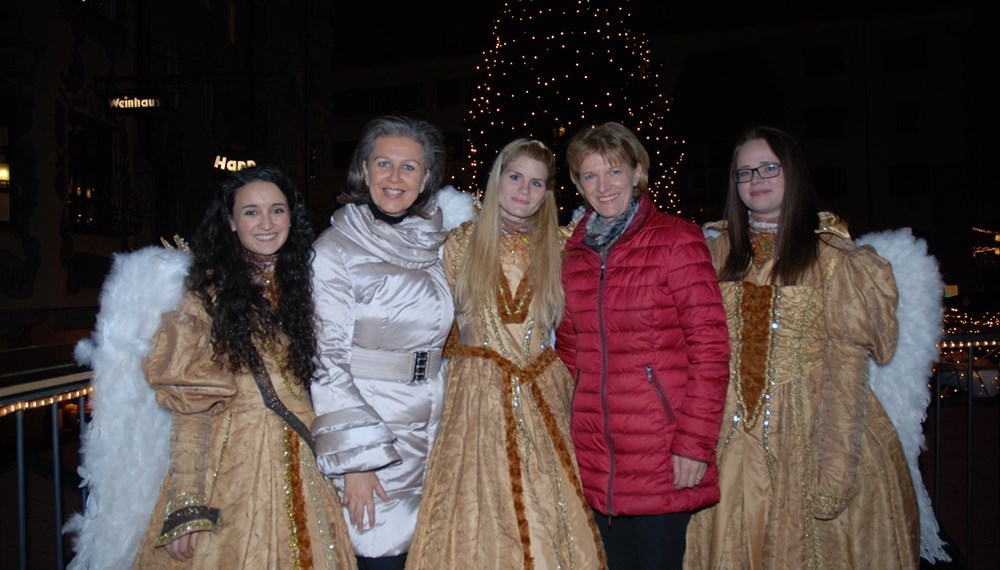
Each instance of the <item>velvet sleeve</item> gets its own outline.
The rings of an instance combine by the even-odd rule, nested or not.
[[[219,511],[206,503],[205,488],[212,416],[216,408],[222,408],[236,393],[235,377],[214,359],[210,341],[210,324],[191,298],[184,301],[178,311],[164,314],[161,328],[154,339],[152,352],[143,364],[147,379],[156,392],[157,401],[172,412],[172,441],[168,488],[168,507],[158,544],[165,544],[184,534],[201,530],[217,530],[219,522]]]
[[[817,490],[814,499],[814,513],[817,518],[828,520],[837,517],[854,497],[858,489],[857,471],[860,455],[860,443],[866,423],[866,414],[872,393],[868,385],[868,355],[883,364],[892,358],[898,334],[896,318],[897,292],[890,264],[868,248],[854,248],[837,254],[842,256],[840,263],[835,263],[825,279],[825,319],[828,339],[824,349],[824,378],[820,379],[820,400],[816,431]]]

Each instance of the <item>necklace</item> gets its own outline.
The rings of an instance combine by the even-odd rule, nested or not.
[[[266,255],[245,251],[247,261],[252,269],[252,277],[255,283],[261,286],[263,290],[264,297],[268,300],[272,307],[277,307],[279,294],[278,293],[278,285],[276,277],[276,270],[277,254]]]
[[[287,364],[278,356],[277,351],[270,339],[266,338],[263,341],[264,346],[270,356],[277,365],[283,384],[294,399],[298,401],[302,400],[304,396],[304,386],[289,379],[287,372]]]
[[[530,244],[530,236],[526,233],[515,233],[501,232],[500,247],[501,252],[514,256],[527,250]]]

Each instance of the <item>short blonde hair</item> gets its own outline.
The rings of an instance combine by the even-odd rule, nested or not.
[[[635,191],[636,195],[648,191],[649,155],[635,134],[620,123],[608,122],[599,126],[586,128],[576,133],[567,144],[567,163],[572,181],[580,192],[579,171],[583,160],[593,154],[600,154],[608,162],[615,165],[627,165],[632,168],[640,164],[641,170]]]

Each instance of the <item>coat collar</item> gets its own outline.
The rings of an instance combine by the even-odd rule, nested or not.
[[[827,211],[822,211],[818,213],[818,225],[814,232],[820,235],[827,234],[831,234],[847,240],[851,239],[848,229],[848,223],[840,218],[834,213]],[[728,229],[728,223],[724,220],[718,220],[718,221],[706,223],[703,228],[710,230],[715,230],[725,233]]]
[[[612,247],[612,250],[618,245],[628,241],[646,222],[653,208],[652,201],[647,191],[639,195],[639,206],[633,221]],[[587,222],[595,213],[594,209],[589,209],[585,215],[577,221],[572,236],[568,241],[566,247],[567,249],[579,247],[591,249],[582,243],[585,236]]]

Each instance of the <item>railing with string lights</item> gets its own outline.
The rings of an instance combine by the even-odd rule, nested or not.
[[[9,465],[13,463],[16,480],[18,539],[17,568],[28,569],[28,558],[54,557],[53,565],[57,568],[65,568],[63,527],[64,515],[63,448],[77,443],[87,421],[87,400],[92,391],[91,382],[92,372],[73,366],[65,366],[36,371],[28,374],[0,376],[0,427],[6,440],[11,430],[15,441],[13,462],[9,456],[0,460],[5,481],[9,473]],[[51,486],[51,519],[41,511],[49,496],[44,493]],[[14,559],[14,552],[2,552],[0,558],[9,561]],[[78,464],[76,451],[67,449],[73,463]],[[82,488],[79,501],[82,506],[86,501],[86,489]],[[33,544],[41,543],[45,546],[35,546],[29,556],[29,538]],[[44,468],[51,456],[51,471]],[[3,418],[13,417],[13,426]],[[12,502],[4,494],[5,504]],[[33,507],[29,512],[29,496]],[[45,534],[52,538],[46,541]]]
[[[933,435],[927,434],[933,440],[933,504],[944,531],[960,542],[959,536],[964,536],[964,547],[962,554],[967,562],[973,560],[973,547],[976,531],[977,509],[984,509],[984,514],[996,508],[974,503],[974,493],[979,485],[994,485],[995,481],[990,482],[978,480],[988,476],[986,467],[991,459],[983,454],[977,456],[976,451],[985,442],[975,436],[974,426],[997,421],[994,408],[1000,405],[1000,379],[997,374],[1000,363],[1000,332],[993,325],[971,329],[988,332],[945,334],[939,343],[940,356],[932,377],[931,389],[934,396],[929,412],[933,414]],[[960,454],[953,447],[946,450],[951,457],[965,456],[965,504],[963,510],[956,505],[945,505],[941,487],[961,488],[960,465],[948,464],[948,474],[943,473],[942,450],[949,444],[944,441],[945,425],[952,426],[952,439],[964,432],[964,453]],[[948,529],[941,515],[943,507],[954,513],[964,511],[964,535],[960,529]],[[1000,430],[994,426],[985,430],[995,436]],[[962,330],[970,330],[970,326],[948,328]],[[947,319],[953,326],[955,320]]]
[[[61,523],[65,520],[63,496],[86,504],[86,488],[76,495],[73,483],[63,489],[64,470],[79,462],[75,451],[79,436],[87,426],[88,398],[92,392],[90,371],[68,366],[37,371],[21,376],[22,382],[0,375],[0,426],[5,432],[16,431],[16,446],[14,460],[8,456],[0,460],[0,465],[16,464],[19,568],[28,568],[28,543],[55,543],[55,548],[43,553],[46,557],[55,555],[55,567],[64,568],[64,540]],[[965,536],[964,557],[971,560],[974,508],[972,493],[976,486],[973,467],[988,458],[976,455],[973,434],[973,416],[975,408],[1000,405],[997,370],[1000,359],[1000,333],[994,333],[995,327],[986,327],[989,332],[945,334],[939,343],[940,361],[930,376],[929,388],[934,396],[928,413],[933,415],[933,433],[926,434],[933,446],[933,503],[937,511],[943,506],[942,486],[962,487],[961,476],[942,469],[942,413],[946,411],[965,427],[965,529],[944,529],[953,537]],[[27,509],[29,497],[33,505],[51,502],[52,520],[39,521],[38,513]],[[45,493],[52,488],[51,501],[37,501],[38,493]],[[0,559],[13,560],[14,552],[0,552]],[[26,444],[26,434],[34,434],[33,447]],[[946,505],[953,510],[964,510],[955,505]],[[13,416],[14,426],[4,419]],[[29,460],[33,461],[34,468],[28,469]],[[65,455],[66,468],[61,459]]]

